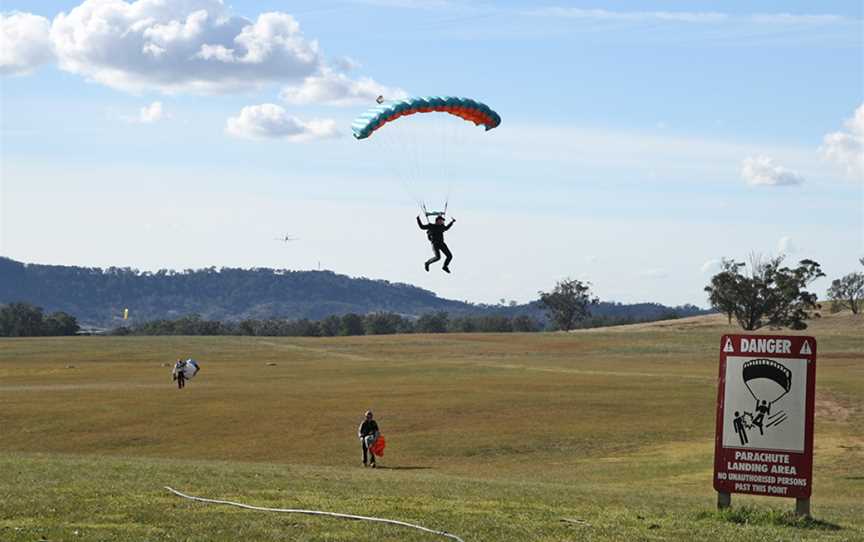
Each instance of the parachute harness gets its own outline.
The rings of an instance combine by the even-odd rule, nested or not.
[[[464,542],[464,540],[457,536],[448,532],[431,529],[418,525],[397,520],[340,513],[323,511],[298,509],[286,509],[259,507],[241,503],[224,500],[211,499],[187,495],[170,487],[165,486],[166,490],[180,497],[191,500],[207,503],[228,505],[246,509],[270,512],[303,514],[308,515],[325,516],[390,524],[414,529],[448,538],[460,542]]]

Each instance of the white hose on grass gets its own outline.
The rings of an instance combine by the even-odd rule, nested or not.
[[[448,532],[431,529],[418,525],[396,520],[339,513],[313,510],[269,508],[254,506],[241,503],[223,500],[211,499],[187,495],[170,487],[165,486],[165,489],[180,497],[196,501],[208,503],[228,505],[246,509],[270,512],[289,513],[333,517],[382,523],[400,526],[410,528],[456,540],[458,542],[464,542],[464,540],[457,536]]]

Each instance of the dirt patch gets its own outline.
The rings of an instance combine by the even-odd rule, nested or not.
[[[817,419],[822,419],[833,422],[847,422],[851,414],[851,409],[842,405],[833,398],[830,394],[823,392],[818,392],[815,402],[815,415]]]

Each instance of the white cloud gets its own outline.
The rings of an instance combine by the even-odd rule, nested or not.
[[[778,240],[777,250],[779,254],[792,254],[797,252],[797,246],[789,236],[783,236]]]
[[[306,77],[300,86],[285,86],[280,93],[280,98],[289,104],[300,105],[315,103],[338,106],[365,104],[374,105],[375,98],[381,95],[388,99],[401,99],[407,97],[407,93],[403,89],[386,87],[367,77],[355,80],[325,67],[320,73]]]
[[[700,269],[702,273],[708,273],[715,274],[720,271],[722,261],[719,259],[709,259],[703,263]]]
[[[165,111],[161,101],[155,101],[147,105],[140,108],[137,115],[120,115],[119,118],[124,121],[136,124],[151,124],[171,117]]]
[[[6,14],[0,13],[0,74],[25,74],[30,72],[38,66],[51,61],[54,57],[49,36],[50,22],[47,18],[27,13],[14,12]]]
[[[353,58],[348,56],[342,56],[332,61],[332,65],[337,68],[344,71],[349,71],[358,69],[363,66],[360,62]]]
[[[773,186],[782,186],[797,185],[804,182],[803,176],[796,172],[785,168],[775,163],[772,158],[765,156],[757,156],[744,159],[742,166],[741,175],[747,183],[752,185]]]
[[[315,119],[308,121],[303,121],[288,114],[286,110],[277,104],[263,104],[244,107],[238,116],[229,118],[226,124],[226,133],[236,137],[251,139],[284,139],[295,142],[338,137],[335,121],[331,119]]]
[[[161,102],[156,101],[140,109],[138,120],[142,123],[154,123],[164,118],[165,116]]]
[[[324,65],[317,42],[304,37],[296,20],[286,13],[274,12],[260,14],[255,21],[231,14],[220,0],[185,0],[181,1],[143,0],[128,2],[117,0],[86,0],[66,14],[61,12],[54,20],[50,32],[60,67],[111,87],[133,92],[155,90],[168,93],[175,92],[221,93],[257,87],[265,83],[298,81],[318,71]]]
[[[852,118],[845,120],[846,131],[833,132],[824,136],[823,143],[819,150],[823,157],[836,163],[845,168],[848,175],[854,178],[864,179],[864,103],[855,110]]]

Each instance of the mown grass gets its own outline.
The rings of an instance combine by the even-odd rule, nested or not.
[[[799,516],[789,510],[785,511],[772,508],[760,508],[750,505],[747,505],[735,508],[731,508],[710,512],[700,512],[696,518],[709,520],[716,519],[741,525],[764,525],[809,529],[834,531],[841,530],[840,526],[829,522],[805,516]]]
[[[864,325],[844,315],[815,322],[811,331],[819,339],[818,399],[813,513],[810,523],[787,515],[794,501],[735,496],[731,511],[715,512],[711,477],[719,334],[730,331],[717,318],[569,334],[462,335],[299,339],[213,337],[27,339],[0,341],[0,540],[352,540],[436,540],[434,536],[397,528],[331,519],[261,513],[184,501],[161,489],[167,484],[192,494],[273,507],[312,508],[401,519],[460,534],[466,541],[670,540],[864,540],[864,362]],[[354,432],[363,410],[374,407],[389,443],[382,470],[362,469]],[[202,361],[203,372],[182,392],[171,386],[167,362],[189,354]]]

